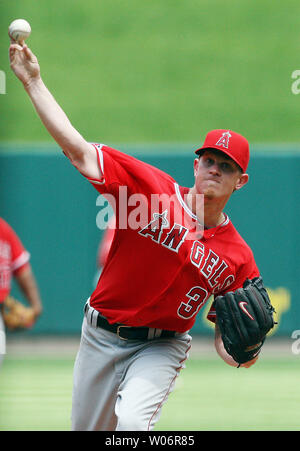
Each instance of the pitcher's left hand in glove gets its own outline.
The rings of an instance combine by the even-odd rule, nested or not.
[[[31,307],[27,307],[17,300],[11,296],[9,296],[4,300],[3,311],[3,319],[6,327],[10,330],[24,329],[32,327],[35,321],[35,310]]]
[[[218,324],[221,334],[225,349],[239,365],[248,362],[257,357],[265,340],[267,333],[273,328],[275,323],[273,316],[274,309],[271,304],[269,297],[266,290],[263,285],[262,278],[258,277],[252,280],[246,280],[243,287],[233,292],[229,292],[222,296],[218,296],[215,300],[215,306]]]

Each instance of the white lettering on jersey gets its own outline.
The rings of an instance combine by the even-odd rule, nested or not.
[[[5,241],[0,240],[0,257],[4,259],[11,259],[11,246]]]
[[[208,279],[212,274],[213,269],[218,262],[219,261],[219,257],[210,249],[207,257],[202,268],[201,269],[201,273]]]
[[[162,243],[162,245],[178,253],[178,251],[180,247],[184,241],[186,236],[188,232],[188,229],[180,225],[175,223],[172,228],[167,234],[166,238],[165,239]]]
[[[198,241],[194,241],[191,252],[190,259],[192,264],[199,268],[202,262],[202,261],[204,254],[204,244]]]
[[[164,228],[168,228],[169,226],[169,222],[167,218],[168,211],[166,210],[161,214],[157,213],[153,213],[153,220],[137,233],[145,237],[150,236],[152,240],[158,243],[160,243],[160,239]]]

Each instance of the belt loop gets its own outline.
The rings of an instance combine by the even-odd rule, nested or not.
[[[91,323],[92,327],[97,328],[97,320],[99,313],[94,309],[90,307],[91,311],[92,309],[91,316]]]
[[[159,338],[160,337],[162,333],[162,329],[155,329],[155,338]]]
[[[97,319],[99,314],[94,308],[89,305],[89,300],[88,300],[84,307],[85,315],[87,319],[88,322],[92,327],[97,328]]]
[[[149,328],[148,335],[148,337],[147,337],[149,340],[154,338],[155,336],[156,329],[154,328]]]
[[[89,306],[90,297],[89,297],[86,302],[84,306],[84,314],[86,315],[90,305]]]

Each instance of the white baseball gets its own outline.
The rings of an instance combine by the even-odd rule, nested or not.
[[[31,32],[31,27],[29,23],[26,20],[22,19],[16,19],[9,25],[8,32],[9,36],[18,42],[22,41],[28,38]]]

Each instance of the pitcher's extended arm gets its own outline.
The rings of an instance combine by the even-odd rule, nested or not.
[[[26,44],[20,45],[12,40],[9,50],[10,65],[13,71],[22,83],[32,102],[41,120],[48,131],[77,169],[86,176],[95,179],[102,178],[98,166],[96,152],[92,145],[85,140],[81,135],[73,126],[64,112],[45,85],[41,77],[39,64],[37,58],[27,46]]]

